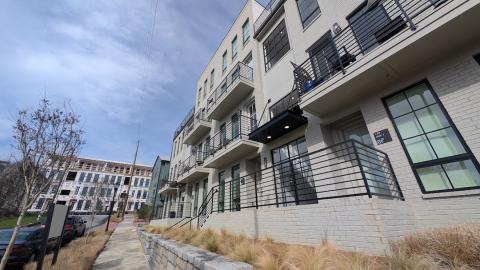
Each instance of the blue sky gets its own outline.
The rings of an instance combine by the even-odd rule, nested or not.
[[[141,140],[139,162],[152,165],[157,154],[169,158],[173,132],[194,102],[196,80],[244,4],[244,0],[158,0],[156,25],[149,57],[146,57],[146,46],[153,23],[156,0],[32,0],[28,1],[4,0],[0,12],[0,159],[7,159],[12,154],[11,139],[12,122],[18,110],[33,107],[45,95],[55,103],[60,104],[66,99],[70,101],[74,110],[80,114],[87,144],[82,149],[82,156],[131,162],[137,137]]]

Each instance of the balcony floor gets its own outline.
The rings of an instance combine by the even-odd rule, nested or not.
[[[253,91],[254,87],[254,83],[242,77],[240,77],[230,86],[226,93],[223,94],[209,110],[207,113],[209,118],[217,120],[220,120],[226,115],[232,111],[232,108],[236,108],[238,104],[239,104]]]
[[[211,122],[207,121],[200,120],[199,122],[195,124],[192,131],[186,135],[184,141],[186,144],[193,145],[211,130],[212,124]]]
[[[196,167],[191,169],[190,170],[189,172],[178,179],[178,183],[188,183],[192,181],[199,180],[201,180],[209,176],[209,169],[200,167]]]

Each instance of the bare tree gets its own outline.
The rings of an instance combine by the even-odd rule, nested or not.
[[[14,146],[17,151],[17,161],[20,165],[21,183],[24,187],[24,193],[20,205],[19,215],[9,243],[0,263],[0,270],[4,270],[19,230],[21,223],[26,212],[38,198],[40,194],[46,192],[54,180],[54,177],[45,177],[47,172],[51,175],[56,175],[61,171],[66,169],[68,162],[78,155],[81,146],[84,142],[82,138],[83,132],[79,126],[79,116],[72,111],[70,107],[66,104],[61,108],[53,108],[50,102],[46,99],[42,99],[38,108],[31,110],[23,110],[19,112],[13,129]]]

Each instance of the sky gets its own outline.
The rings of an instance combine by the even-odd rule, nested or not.
[[[140,140],[138,163],[153,165],[157,155],[166,158],[170,157],[171,143],[174,131],[193,105],[197,79],[243,6],[246,0],[24,0],[2,0],[0,17],[0,160],[7,160],[15,153],[12,147],[12,125],[18,111],[35,107],[41,98],[46,97],[59,107],[66,101],[70,103],[74,111],[81,116],[81,127],[85,132],[86,144],[82,147],[81,156],[119,161],[132,162],[136,139]]]

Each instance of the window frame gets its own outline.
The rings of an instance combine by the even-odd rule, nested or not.
[[[291,50],[289,37],[285,20],[286,19],[282,19],[275,27],[266,38],[262,44],[265,72],[267,72],[274,67],[276,63],[277,63]],[[282,39],[278,38],[282,28],[285,32],[286,44],[281,47],[277,50],[277,45],[282,44]],[[267,46],[271,46],[272,43],[275,50],[271,50],[268,54],[267,52]],[[280,52],[284,50],[284,48],[287,48],[284,53],[280,56]],[[272,60],[276,60],[273,63]]]
[[[232,60],[233,61],[237,57],[238,53],[238,37],[239,36],[235,35],[231,42]]]
[[[295,0],[301,23],[302,23],[303,29],[305,29],[312,24],[315,20],[317,18],[322,14],[321,11],[320,6],[318,2],[318,0],[312,0],[310,1],[315,1],[317,5],[317,8],[312,12],[307,15],[306,18],[303,18],[300,9],[299,3],[297,3],[301,0]],[[307,0],[302,0],[305,1]]]
[[[247,18],[245,22],[242,25],[242,41],[244,46],[250,40],[251,32],[250,34],[249,22],[249,18]],[[248,35],[245,39],[245,29],[247,29]]]
[[[382,102],[389,119],[394,129],[409,163],[411,169],[421,190],[422,194],[444,193],[460,191],[480,189],[480,186],[457,188],[453,187],[450,189],[435,190],[431,191],[426,191],[423,183],[416,169],[426,168],[460,161],[465,161],[469,160],[472,162],[478,173],[480,173],[480,166],[478,161],[453,121],[433,87],[427,79],[423,79],[423,80],[408,86],[402,89],[382,98]],[[386,100],[398,94],[423,84],[425,84],[430,91],[436,103],[440,109],[451,128],[464,149],[466,153],[456,155],[452,156],[439,158],[431,160],[414,163],[401,136],[398,128],[394,121],[394,118],[391,113]]]
[[[223,75],[226,71],[228,67],[228,51],[226,50],[222,55],[222,73]]]
[[[212,69],[210,73],[210,89],[213,89],[214,85],[215,71],[215,69]]]

